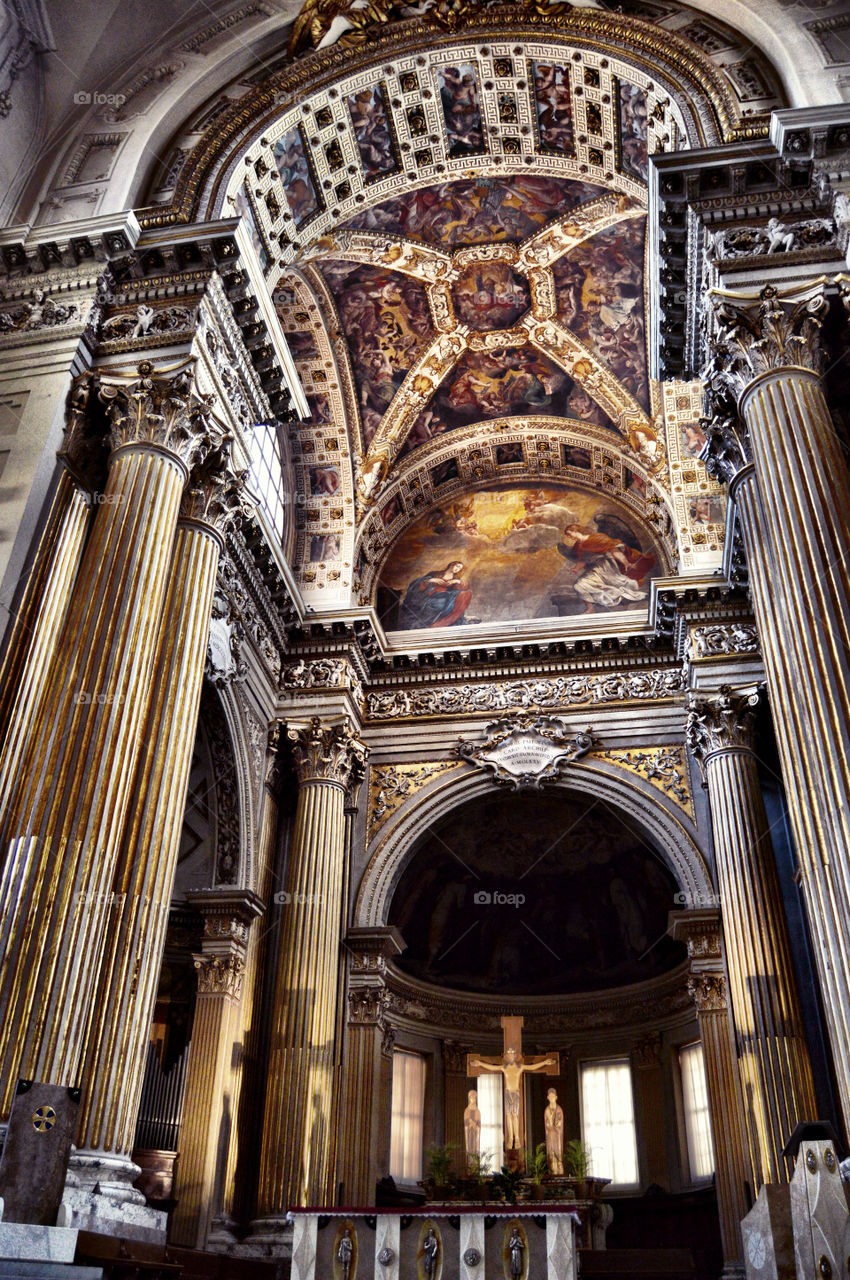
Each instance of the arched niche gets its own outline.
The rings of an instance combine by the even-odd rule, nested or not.
[[[482,771],[454,770],[423,788],[380,829],[359,885],[353,923],[362,929],[388,925],[391,902],[402,875],[419,848],[427,831],[469,800],[496,794],[491,778]],[[606,802],[646,832],[682,892],[695,901],[704,901],[713,891],[708,865],[688,823],[652,787],[619,768],[600,768],[594,763],[578,762],[571,765],[568,782],[556,784],[551,790],[566,788]]]

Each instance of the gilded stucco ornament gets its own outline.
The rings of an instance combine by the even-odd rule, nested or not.
[[[248,470],[234,466],[232,454],[234,438],[228,433],[220,433],[207,450],[193,462],[181,502],[180,519],[205,524],[222,538],[239,519],[242,513],[242,496],[248,475]]]
[[[725,975],[713,973],[701,973],[690,975],[687,980],[687,989],[700,1014],[725,1011],[727,1007],[727,996]]]
[[[208,447],[212,430],[210,420],[213,396],[199,396],[195,393],[193,373],[187,365],[175,372],[158,370],[150,361],[142,361],[138,366],[138,378],[128,382],[120,382],[104,376],[99,387],[99,398],[106,407],[111,423],[111,445],[113,450],[126,446],[146,444],[158,447],[174,455],[188,468]]]

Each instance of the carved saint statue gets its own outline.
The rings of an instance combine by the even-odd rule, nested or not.
[[[547,1156],[550,1173],[555,1176],[563,1176],[563,1142],[564,1120],[563,1111],[557,1100],[557,1092],[553,1087],[547,1091],[548,1104],[544,1110],[544,1124]]]
[[[353,1256],[353,1243],[351,1238],[350,1229],[346,1226],[338,1247],[337,1254],[337,1259],[341,1266],[342,1274],[342,1280],[349,1280],[352,1260]]]
[[[523,1075],[528,1072],[542,1071],[551,1066],[557,1067],[557,1060],[550,1057],[529,1065],[524,1064],[514,1048],[507,1048],[501,1064],[492,1064],[478,1057],[470,1057],[470,1066],[476,1074],[481,1071],[498,1072],[503,1075],[504,1087],[504,1145],[506,1151],[521,1148],[523,1136],[520,1132],[521,1101],[520,1088]]]
[[[471,1157],[476,1157],[480,1155],[481,1114],[478,1105],[478,1097],[476,1089],[468,1092],[468,1104],[464,1112],[465,1149],[468,1163]]]
[[[436,1264],[439,1247],[439,1242],[435,1234],[433,1226],[431,1226],[426,1237],[423,1245],[424,1255],[424,1269],[425,1275],[429,1279],[437,1274],[437,1268]]]
[[[510,1274],[511,1280],[520,1280],[523,1274],[523,1252],[526,1247],[518,1228],[514,1227],[509,1241],[508,1248],[510,1263]]]

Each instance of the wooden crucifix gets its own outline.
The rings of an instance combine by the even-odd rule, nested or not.
[[[504,1143],[506,1162],[511,1168],[521,1167],[526,1146],[526,1135],[522,1079],[527,1072],[544,1072],[551,1075],[559,1075],[559,1057],[557,1053],[524,1057],[522,1051],[522,1030],[524,1019],[520,1016],[504,1016],[501,1020],[503,1031],[503,1054],[501,1058],[485,1057],[474,1054],[467,1055],[467,1076],[476,1077],[486,1072],[500,1073],[503,1078],[504,1110]]]

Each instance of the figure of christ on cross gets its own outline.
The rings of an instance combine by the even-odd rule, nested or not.
[[[503,1076],[504,1098],[504,1147],[508,1163],[514,1166],[520,1163],[526,1146],[524,1109],[522,1094],[522,1079],[527,1072],[544,1072],[551,1075],[559,1075],[559,1055],[523,1057],[521,1040],[523,1017],[505,1017],[501,1019],[503,1031],[503,1054],[501,1058],[487,1058],[471,1054],[467,1058],[467,1076],[476,1077],[485,1072],[499,1073]],[[509,1155],[512,1151],[517,1153],[512,1162]]]

